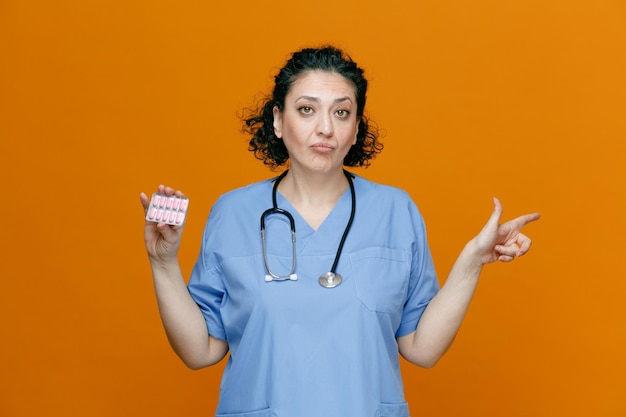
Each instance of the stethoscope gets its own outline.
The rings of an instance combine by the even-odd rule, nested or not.
[[[296,268],[296,239],[295,222],[293,217],[288,211],[278,208],[276,196],[279,183],[284,178],[288,171],[284,171],[274,182],[272,193],[272,197],[273,207],[266,210],[261,216],[260,221],[263,256],[264,263],[267,273],[265,276],[265,282],[289,280],[296,281],[298,278],[295,272]],[[265,239],[265,218],[272,214],[277,214],[284,215],[289,220],[292,239],[292,264],[290,273],[287,275],[279,275],[272,272],[268,264]],[[352,204],[351,207],[351,214],[338,247],[334,262],[330,271],[323,274],[318,278],[319,284],[327,288],[333,288],[339,285],[342,281],[341,275],[335,272],[337,267],[344,243],[351,227],[354,218],[356,206],[356,195],[352,179],[353,175],[344,170],[344,174],[348,181],[351,193]]]

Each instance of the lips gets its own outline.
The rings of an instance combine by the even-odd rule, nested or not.
[[[333,150],[335,148],[334,147],[328,144],[324,143],[318,143],[313,145],[310,147],[319,152],[329,152]]]

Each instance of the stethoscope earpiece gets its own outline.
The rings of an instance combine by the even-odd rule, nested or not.
[[[285,277],[279,276],[265,275],[265,279],[264,277],[265,282],[270,282],[274,280],[284,280],[288,278],[288,279],[292,281],[296,281],[298,279],[297,274],[293,273]]]

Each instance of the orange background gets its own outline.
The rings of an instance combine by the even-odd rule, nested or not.
[[[530,255],[512,264],[487,267],[470,311],[453,348],[433,370],[404,365],[407,398],[414,416],[626,416],[626,269],[624,265],[626,90],[626,3],[620,1],[529,0],[525,1],[324,1],[311,2],[109,1],[4,1],[0,2],[0,173],[3,184],[0,295],[0,416],[136,416],[213,415],[223,363],[201,372],[187,370],[170,350],[160,324],[142,239],[142,214],[137,195],[164,183],[183,189],[192,201],[180,258],[187,276],[198,253],[203,225],[212,203],[224,191],[273,175],[249,154],[236,114],[260,92],[268,91],[272,76],[292,50],[329,41],[347,50],[366,70],[370,80],[369,113],[386,132],[386,149],[370,168],[358,174],[409,190],[426,218],[433,255],[442,281],[463,244],[480,229],[492,209],[491,196],[502,199],[506,218],[537,210],[543,219],[527,228],[535,243]]]

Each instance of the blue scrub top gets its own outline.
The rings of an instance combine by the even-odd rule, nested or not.
[[[351,196],[348,189],[318,229],[314,231],[281,194],[277,195],[278,207],[289,211],[295,219],[298,281],[266,281],[260,233],[260,216],[272,203],[272,179],[231,191],[218,199],[209,215],[199,256],[188,285],[189,291],[204,313],[209,335],[228,341],[230,356],[222,379],[217,416],[276,417],[321,417],[372,416],[405,417],[409,416],[401,379],[396,338],[414,332],[425,308],[439,288],[421,215],[407,193],[396,188],[376,184],[357,176],[354,181],[356,193],[356,213],[336,271],[344,278],[340,286],[330,289],[319,286],[318,277],[331,269],[341,237],[350,216]],[[266,219],[267,259],[273,272],[284,276],[290,272],[292,261],[292,244],[289,223],[285,216],[273,215]]]

